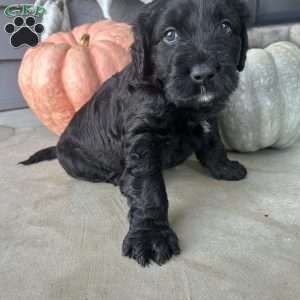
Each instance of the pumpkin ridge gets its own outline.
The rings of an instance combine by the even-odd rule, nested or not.
[[[253,78],[251,72],[244,74],[245,78],[245,82],[247,83],[249,90],[251,90],[251,98],[252,100],[248,102],[249,107],[251,107],[250,111],[253,111],[253,107],[257,106],[256,102],[255,104],[256,95],[257,97],[253,82]],[[252,145],[252,151],[256,151],[256,149],[258,149],[260,145],[258,145],[255,141],[251,132],[248,132],[247,134],[248,139]],[[243,141],[240,141],[238,145],[238,147],[243,149],[244,147]],[[242,133],[241,128],[237,126],[238,134],[239,135],[243,134]],[[242,116],[238,116],[238,122],[242,122]],[[258,122],[255,122],[256,126],[257,126]],[[256,131],[258,130],[253,130]]]
[[[56,124],[58,128],[56,133],[62,132],[67,125],[60,119],[56,123]],[[60,72],[60,82],[62,83],[61,85],[61,89],[66,99],[67,97],[67,95],[64,84],[63,85],[62,72]],[[61,67],[62,69],[64,64],[65,58],[68,52],[71,48],[69,44],[69,49],[64,53],[62,58],[61,59],[62,63]],[[69,106],[69,110],[70,109],[73,111],[69,113],[71,114],[73,114],[75,113],[75,109],[70,101],[69,103],[68,101]],[[56,118],[52,118],[56,121],[57,120]],[[51,114],[52,116],[53,117],[53,114]],[[59,45],[60,44],[56,45],[59,46]],[[74,39],[75,41],[75,38]]]
[[[298,55],[295,55],[295,57],[296,59],[300,58],[300,48],[296,45],[292,43],[288,42],[282,46],[287,49],[289,48],[286,46],[290,45],[290,47],[295,48],[295,49],[298,53]],[[294,129],[294,135],[291,135],[290,142],[288,143],[292,144],[299,139],[300,133],[300,131]],[[298,91],[298,93],[297,94],[299,98],[299,102],[300,100],[300,83],[299,81],[297,85]],[[299,128],[300,124],[300,118],[298,118],[297,124],[293,127],[298,128]],[[299,72],[298,74],[299,76],[300,74],[299,69],[300,71],[300,68],[295,68],[296,72]],[[300,59],[299,59],[298,63],[298,67],[300,64]]]
[[[68,97],[74,106],[76,112],[88,101],[89,101],[93,94],[99,86],[99,80],[95,70],[92,67],[92,63],[90,59],[89,53],[89,49],[81,46],[72,47],[66,56],[64,67],[62,71],[65,89]],[[74,80],[74,74],[80,77]],[[75,84],[74,82],[79,80],[80,84]],[[74,65],[74,60],[78,62]]]
[[[20,88],[23,94],[26,99],[31,99],[28,102],[29,107],[35,112],[36,112],[36,103],[35,96],[33,90],[32,84],[33,80],[32,79],[33,75],[32,73],[34,57],[31,57],[35,55],[35,53],[40,49],[37,47],[33,48],[31,48],[25,54],[19,69],[18,80]],[[42,119],[38,114],[38,118],[42,121]]]
[[[58,45],[61,44],[65,44],[72,45],[72,46],[77,44],[77,42],[72,32],[57,32],[59,33],[55,33],[49,36],[46,41],[48,43],[53,43]]]
[[[107,43],[114,44],[114,45],[119,47],[126,51],[128,51],[128,48],[127,48],[123,45],[117,42],[118,41],[113,41],[109,39],[100,39],[102,40],[97,40],[93,43]]]
[[[129,64],[131,60],[131,56],[129,55],[128,54],[128,50],[118,44],[108,40],[106,41],[102,41],[101,45],[98,46],[104,49],[108,52],[112,59],[111,60],[118,71],[120,71],[124,68],[124,64],[127,65]],[[115,47],[115,51],[116,49],[120,49],[117,51],[120,53],[115,53],[114,51],[110,51],[111,46],[112,47]]]
[[[259,98],[258,97],[257,90],[254,86],[254,79],[253,74],[251,71],[251,66],[250,68],[250,72],[247,73],[248,77],[248,83],[251,87],[251,98],[254,99],[254,100],[250,102],[252,107],[251,106],[251,111],[255,111],[258,115],[259,119],[258,122],[254,122],[255,125],[256,123],[256,129],[254,130],[252,130],[260,135],[260,137],[259,139],[255,141],[255,139],[252,135],[252,139],[251,143],[253,144],[255,151],[258,149],[267,147],[263,144],[261,140],[263,132],[259,130],[259,124],[263,124],[262,120],[263,118],[262,113],[260,109],[256,109],[259,107],[260,108]],[[258,49],[259,51],[261,50],[259,49]]]
[[[61,131],[61,127],[63,126],[62,121],[63,120],[56,120],[58,119],[54,117],[54,113],[56,112],[52,112],[51,115],[56,124],[59,129],[57,130]],[[69,50],[71,49],[70,45],[68,45],[69,47],[69,49],[65,52],[61,58],[62,64],[64,63],[65,56],[66,56]],[[62,84],[61,85],[61,89],[64,94],[67,95],[64,87],[63,82],[61,78],[61,75],[60,76],[60,80]],[[75,111],[73,107],[70,102],[70,108],[74,110],[72,111],[75,112]],[[58,46],[60,46],[59,44]],[[61,72],[59,73],[61,74]]]
[[[124,38],[118,38],[119,35],[112,35],[110,36],[105,38],[101,37],[102,38],[97,38],[97,36],[94,37],[92,41],[92,43],[98,42],[107,41],[114,43],[118,45],[126,50],[128,50],[130,47],[133,41],[129,43],[126,43],[126,47],[123,39]]]
[[[100,45],[100,43],[97,45],[93,45],[90,50],[91,58],[94,64],[95,68],[96,71],[99,78],[100,84],[104,84],[102,78],[106,78],[108,79],[112,77],[116,72],[116,70],[119,71],[119,67],[117,65],[115,57],[113,57],[112,52],[114,51],[111,51],[105,47],[104,48],[102,42]],[[98,57],[100,52],[101,54],[101,61],[100,61],[95,57]]]
[[[271,60],[274,67],[275,72],[272,74],[275,74],[277,83],[277,89],[278,97],[280,97],[280,99],[284,99],[284,96],[282,92],[280,79],[279,77],[277,65],[272,53],[268,51],[268,46],[265,50]],[[277,132],[277,136],[276,140],[271,144],[274,145],[278,144],[281,138],[281,133],[283,125],[283,119],[281,118],[279,118],[280,122],[279,131]],[[279,101],[280,110],[281,112],[285,109],[284,107],[285,105],[284,101]]]
[[[56,123],[53,119],[51,114],[45,114],[44,111],[43,106],[41,101],[39,101],[39,92],[37,94],[36,88],[38,88],[34,85],[32,85],[33,91],[34,91],[34,95],[38,95],[38,96],[34,96],[34,102],[36,109],[42,113],[42,117],[47,125],[47,123],[49,124],[53,123],[56,124]],[[48,45],[44,45],[44,43],[41,47],[39,46],[36,48],[37,52],[35,55],[34,59],[32,63],[32,68],[33,72],[31,72],[31,82],[33,82],[33,78],[35,74],[35,70],[39,70],[36,66],[38,60],[39,60],[41,53],[45,46],[45,50],[47,46]],[[52,46],[52,44],[49,44],[48,47]]]
[[[277,124],[276,120],[274,123],[274,113],[276,113],[275,120],[280,119],[280,111],[282,110],[276,107],[282,105],[277,101],[279,93],[282,99],[281,89],[279,88],[280,84],[276,64],[272,55],[265,49],[257,49],[255,53],[261,53],[265,60],[261,65],[265,71],[269,71],[266,77],[274,80],[275,84],[268,81],[266,81],[263,85],[266,95],[263,94],[261,95],[262,91],[254,86],[255,99],[257,99],[257,104],[253,107],[256,108],[256,114],[259,114],[260,118],[258,124],[264,125],[264,123],[268,122],[269,128],[264,127],[262,128],[258,126],[256,133],[260,136],[257,140],[257,149],[263,149],[275,144],[280,136],[280,129],[282,125],[275,125]],[[271,100],[270,107],[266,107],[267,103],[263,102],[263,99],[259,96],[270,96],[269,100]],[[252,84],[254,81],[253,76],[254,72],[249,67]],[[271,66],[268,68],[269,64]],[[272,85],[274,87],[272,90]]]
[[[62,103],[57,101],[57,98],[51,99],[55,96],[45,98],[44,86],[38,86],[37,89],[39,97],[38,98],[39,102],[43,103],[44,106],[46,106],[48,112],[47,114],[51,119],[52,124],[54,124],[53,128],[56,133],[60,131],[62,127],[65,119],[69,117],[72,113],[69,110],[73,108],[67,102],[63,104],[64,106],[68,105],[69,107],[63,111],[64,118],[58,117],[57,116],[58,107],[62,105]],[[61,50],[56,54],[56,58],[60,60],[55,62],[56,66],[60,66],[59,62],[63,62],[64,57],[71,47],[70,45],[63,44],[55,45],[55,44],[50,47],[46,47],[45,50],[36,57],[36,61],[42,65],[41,62],[47,61],[45,58],[46,55],[53,55],[54,50]],[[63,84],[58,77],[54,75],[54,71],[60,71],[54,69],[52,75],[55,80],[61,84],[55,86],[55,88],[59,90],[59,97],[65,99],[66,97],[63,88]],[[46,83],[45,86],[50,87]],[[44,98],[43,102],[40,100]],[[43,55],[43,57],[39,56]],[[51,62],[46,62],[49,63]]]
[[[65,54],[63,59],[62,62],[61,70],[60,75],[60,79],[62,83],[62,88],[66,96],[68,97],[68,94],[64,84],[63,73],[64,68],[65,64],[65,59],[67,55],[68,50]],[[70,100],[69,103],[72,109],[75,114],[76,110],[74,105]]]
[[[90,48],[88,49],[90,50],[86,53],[88,57],[91,64],[96,72],[95,72],[97,76],[99,83],[99,85],[102,84],[102,80],[101,79],[103,75],[99,69],[98,66],[96,59],[94,55],[92,55],[92,50],[95,46],[96,45],[91,45],[90,37],[90,33],[86,33],[81,37],[80,42],[82,47]],[[98,44],[97,46],[99,46]],[[84,38],[85,37],[87,38]]]
[[[91,64],[92,65],[94,70],[95,70],[95,75],[96,75],[98,80],[98,84],[99,86],[103,83],[101,77],[102,79],[102,73],[99,77],[97,62],[96,64],[96,58],[92,55],[92,51],[91,53],[92,46],[90,46],[90,48],[88,52],[87,51],[87,55]]]
[[[102,69],[98,67],[98,63],[96,57],[96,55],[93,55],[94,51],[95,45],[94,45],[90,47],[90,51],[91,51],[90,55],[90,59],[93,66],[96,71],[97,76],[99,80],[99,86],[103,83],[101,78],[104,77],[103,71]],[[102,53],[101,53],[102,55],[104,54]],[[105,54],[107,54],[106,52]]]

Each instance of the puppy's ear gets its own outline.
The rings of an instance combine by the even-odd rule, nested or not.
[[[135,73],[136,73],[137,79],[142,80],[149,74],[150,70],[151,58],[150,60],[151,54],[151,47],[150,43],[151,37],[151,28],[149,28],[149,23],[148,14],[144,13],[139,15],[133,26],[134,39],[135,39],[134,43],[131,48],[132,57],[132,61]]]
[[[247,56],[248,46],[248,37],[247,28],[245,24],[242,24],[241,35],[241,46],[239,64],[238,62],[237,68],[239,72],[243,71],[245,66]]]
[[[240,2],[237,8],[239,12],[240,16],[241,28],[240,39],[241,37],[241,45],[239,63],[238,61],[237,69],[239,72],[243,71],[243,70],[245,66],[248,48],[248,40],[247,25],[250,18],[250,15],[249,10],[247,6],[244,2]]]
[[[153,0],[148,4],[144,6],[144,10],[142,12],[137,18],[133,25],[133,30],[135,41],[131,49],[133,66],[135,70],[136,75],[138,80],[143,80],[151,75],[152,71],[151,51],[152,41],[152,34],[159,15],[167,4],[169,0]]]

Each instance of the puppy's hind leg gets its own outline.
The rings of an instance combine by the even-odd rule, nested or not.
[[[112,167],[107,165],[104,161],[99,159],[99,157],[95,157],[84,149],[67,142],[62,143],[64,144],[58,144],[57,149],[57,156],[60,163],[67,173],[74,178],[91,182],[104,182],[111,183],[118,186],[119,179],[121,174],[121,170]]]

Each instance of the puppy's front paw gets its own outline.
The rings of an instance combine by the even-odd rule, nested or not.
[[[158,230],[144,231],[128,232],[123,242],[122,251],[123,255],[135,259],[142,267],[149,265],[150,262],[153,261],[159,265],[162,265],[168,261],[173,255],[177,255],[181,252],[178,243],[178,239],[175,233],[169,228],[165,230]]]
[[[224,160],[226,161],[223,161],[219,162],[212,167],[209,168],[211,173],[214,178],[222,180],[235,181],[241,180],[245,178],[247,174],[247,171],[245,167],[238,162],[236,161]]]

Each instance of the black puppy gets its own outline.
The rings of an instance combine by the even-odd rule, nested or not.
[[[42,150],[30,157],[24,164],[31,164],[44,160],[57,158],[67,173],[74,177],[94,182],[107,182],[119,185],[122,193],[127,197],[129,206],[129,231],[123,242],[123,254],[137,260],[139,264],[145,266],[152,260],[160,265],[166,262],[171,256],[180,252],[176,235],[169,226],[168,217],[168,202],[162,170],[183,163],[193,152],[214,178],[228,180],[240,180],[246,176],[246,169],[237,162],[228,159],[218,132],[217,115],[224,107],[227,99],[236,88],[238,83],[238,71],[243,70],[246,57],[247,45],[246,22],[248,15],[245,5],[238,0],[157,0],[147,6],[134,25],[135,42],[132,48],[132,62],[120,73],[114,76],[101,87],[90,101],[78,111],[61,137],[57,146]]]

